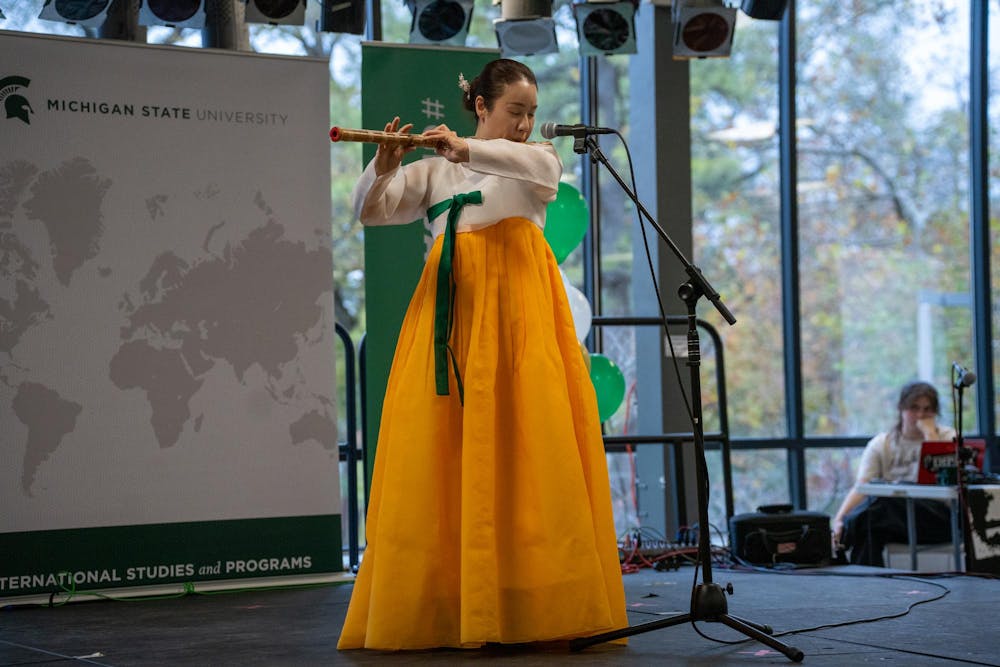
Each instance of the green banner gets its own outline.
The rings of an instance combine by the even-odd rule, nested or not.
[[[475,132],[474,116],[463,108],[458,80],[460,72],[470,81],[486,63],[500,56],[495,49],[448,48],[377,43],[365,43],[362,50],[362,123],[364,128],[380,130],[398,114],[402,124],[413,123],[414,134],[443,123],[464,136]],[[365,341],[366,367],[366,393],[368,457],[367,465],[370,479],[388,376],[400,327],[432,241],[431,231],[425,220],[417,220],[408,225],[387,227],[368,227],[365,231],[366,313],[367,331]],[[408,162],[433,153],[420,148],[407,155],[404,161]],[[364,152],[365,165],[374,157],[376,145],[367,143]]]
[[[193,522],[38,531],[0,534],[0,553],[4,559],[0,585],[0,598],[28,595],[221,580],[329,573],[343,571],[340,515],[315,516]]]

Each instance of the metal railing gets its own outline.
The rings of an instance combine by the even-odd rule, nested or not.
[[[731,449],[728,420],[723,344],[717,330],[707,322],[697,318],[696,325],[710,337],[713,342],[716,360],[715,369],[715,379],[718,402],[719,430],[703,433],[706,449],[718,447],[721,452],[725,506],[727,519],[734,514],[732,486]],[[694,431],[682,433],[604,435],[606,452],[625,452],[631,445],[648,444],[658,444],[674,447],[693,442]],[[647,317],[643,316],[625,317],[595,316],[592,321],[592,326],[650,326],[663,327],[663,320],[659,317]],[[674,490],[678,511],[683,517],[687,514],[684,476],[680,474],[677,478],[677,486]],[[666,316],[666,326],[688,326],[688,316]]]
[[[365,337],[362,338],[357,354],[358,362],[356,367],[353,344],[347,331],[337,324],[337,333],[345,345],[345,365],[347,441],[340,444],[340,460],[347,462],[348,505],[346,513],[349,545],[349,563],[354,569],[359,562],[359,531],[360,519],[358,499],[358,461],[363,465],[364,488],[368,489],[367,474],[366,410],[364,398],[365,386]],[[712,339],[715,353],[715,380],[718,399],[719,431],[705,431],[704,436],[706,448],[721,449],[726,513],[727,518],[733,516],[732,474],[730,456],[731,446],[729,432],[725,385],[725,372],[722,341],[716,329],[705,321],[697,318],[696,325]],[[693,442],[693,432],[676,433],[605,435],[604,440],[606,452],[625,452],[629,446],[644,444],[659,444],[674,447]],[[663,326],[660,317],[616,317],[598,316],[593,318],[593,326]],[[680,513],[686,514],[683,475],[674,490]],[[687,326],[687,316],[667,316],[667,326]],[[361,437],[359,444],[357,436],[358,430],[357,409],[360,405]],[[359,392],[363,400],[356,400]]]
[[[357,377],[354,345],[348,331],[337,322],[334,329],[344,345],[345,377],[346,441],[338,443],[339,461],[346,463],[347,473],[347,506],[346,510],[349,562],[352,569],[359,565],[359,531],[358,480],[357,465],[360,460],[366,467],[366,456],[363,448],[358,448],[357,397]]]

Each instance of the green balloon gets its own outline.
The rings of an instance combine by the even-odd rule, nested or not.
[[[566,258],[581,242],[589,225],[589,213],[585,199],[575,187],[565,182],[559,182],[556,199],[548,204],[546,212],[546,223],[544,229],[544,236],[548,241],[558,263],[561,264]]]
[[[605,422],[617,411],[623,400],[625,392],[625,382],[624,375],[615,363],[602,354],[594,353],[590,355],[590,376],[596,391],[600,421]]]

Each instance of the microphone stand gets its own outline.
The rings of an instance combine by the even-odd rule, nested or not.
[[[960,379],[952,384],[957,393],[956,404],[956,451],[956,478],[955,478],[958,509],[961,518],[959,526],[962,533],[965,552],[965,568],[967,572],[971,571],[974,558],[973,545],[971,538],[971,527],[968,514],[967,495],[967,483],[966,468],[971,462],[973,455],[972,449],[964,447],[964,436],[962,423],[963,411],[963,397],[966,386],[964,380]]]
[[[726,593],[732,594],[733,590],[731,583],[724,589],[712,580],[710,536],[708,514],[708,474],[705,456],[700,377],[700,343],[696,325],[696,305],[699,297],[706,296],[731,326],[736,320],[698,268],[687,259],[668,235],[644,207],[637,196],[610,164],[592,134],[582,127],[574,133],[574,151],[579,154],[589,153],[592,162],[602,164],[683,265],[689,277],[678,289],[678,295],[687,307],[688,321],[687,343],[688,349],[687,365],[690,373],[693,431],[696,460],[697,495],[699,528],[698,535],[698,560],[702,569],[702,582],[693,588],[689,612],[670,617],[596,635],[570,640],[570,650],[577,651],[592,645],[657,629],[696,621],[719,622],[780,652],[794,662],[801,662],[805,656],[801,650],[783,643],[771,636],[773,631],[770,626],[756,623],[728,613]]]

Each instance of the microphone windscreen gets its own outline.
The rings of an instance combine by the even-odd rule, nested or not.
[[[973,385],[976,381],[977,378],[975,373],[971,371],[967,371],[964,376],[962,380],[962,384],[967,387]]]
[[[553,139],[556,135],[556,123],[550,121],[542,124],[540,129],[540,133],[543,137],[547,139]]]

